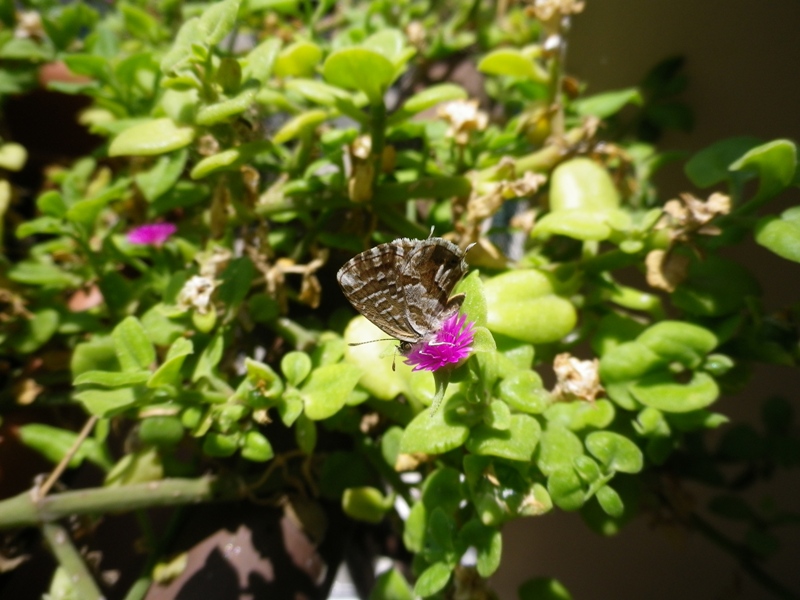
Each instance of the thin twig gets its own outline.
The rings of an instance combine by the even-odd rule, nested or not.
[[[83,442],[91,432],[98,420],[98,416],[92,416],[87,421],[73,444],[56,466],[42,486],[38,488],[37,493],[38,498],[44,498],[69,465],[69,463],[79,449]]]

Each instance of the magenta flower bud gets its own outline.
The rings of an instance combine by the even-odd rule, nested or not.
[[[472,350],[475,333],[474,322],[466,323],[467,316],[456,314],[446,320],[440,329],[432,339],[424,340],[413,345],[407,355],[405,363],[414,367],[414,371],[424,370],[435,371],[447,365],[458,363],[467,358]]]
[[[132,244],[145,245],[161,246],[177,229],[176,225],[169,223],[154,223],[140,226],[135,228],[128,232],[127,237],[128,242]]]

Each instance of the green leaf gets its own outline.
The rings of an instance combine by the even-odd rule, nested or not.
[[[16,230],[16,234],[17,238],[22,239],[29,236],[40,234],[69,234],[73,231],[67,226],[66,226],[62,219],[53,217],[42,217],[21,223]]]
[[[630,381],[637,379],[646,373],[664,365],[666,360],[637,341],[620,344],[610,349],[600,360],[600,373],[603,383]]]
[[[199,357],[192,377],[192,381],[197,381],[204,377],[213,379],[215,370],[221,359],[224,351],[225,343],[224,337],[221,333],[217,333],[211,338]]]
[[[420,576],[415,585],[414,590],[415,594],[423,597],[429,597],[443,589],[449,581],[453,570],[453,566],[446,562],[436,562],[427,568]]]
[[[351,488],[346,489],[342,497],[342,507],[345,514],[359,521],[370,523],[380,523],[391,509],[394,501],[394,495],[384,496],[380,490],[373,487],[368,487]]]
[[[676,321],[662,321],[651,326],[638,336],[637,341],[665,360],[678,362],[691,369],[697,368],[703,361],[706,355],[718,345],[717,337],[707,329],[693,324]]]
[[[112,371],[119,371],[120,367],[114,349],[114,342],[111,336],[96,335],[88,341],[77,344],[73,353],[70,367],[74,378],[82,373],[93,370]]]
[[[243,458],[255,462],[265,462],[273,458],[274,451],[268,439],[263,434],[256,430],[251,430],[246,433],[243,438],[241,454]]]
[[[155,416],[146,418],[141,421],[139,427],[138,437],[144,444],[157,446],[167,448],[171,448],[175,446],[182,440],[185,431],[180,418],[176,416],[164,415],[166,416]]]
[[[117,415],[135,404],[139,398],[136,388],[128,387],[108,390],[100,390],[92,389],[79,392],[74,394],[74,398],[83,404],[87,411],[91,414],[101,417],[107,417]]]
[[[549,394],[544,388],[540,377],[535,371],[529,370],[515,372],[502,380],[498,389],[498,396],[514,410],[531,414],[541,414],[547,406],[547,398]]]
[[[355,366],[340,363],[338,364],[322,366],[312,371],[310,376],[301,389],[302,397],[305,405],[304,412],[311,420],[320,420],[328,418],[340,410],[345,404],[349,395],[355,388],[362,372]]]
[[[274,65],[274,72],[277,77],[308,77],[312,76],[322,59],[323,53],[321,48],[315,44],[307,41],[298,41],[284,48],[278,55]]]
[[[58,328],[59,322],[59,313],[54,309],[41,309],[34,313],[32,317],[23,322],[22,328],[13,338],[13,347],[16,352],[20,354],[29,354],[35,351],[48,342]]]
[[[541,434],[541,427],[536,419],[526,415],[519,414],[511,416],[508,430],[497,430],[482,424],[472,429],[466,444],[467,449],[471,452],[478,455],[489,455],[514,460],[530,462]]]
[[[327,120],[330,116],[328,112],[323,110],[318,109],[304,112],[293,117],[283,124],[278,131],[276,131],[272,138],[272,142],[276,144],[283,144],[299,137],[303,137],[312,133],[316,128]]]
[[[398,61],[404,57],[405,41],[405,37],[403,33],[396,29],[390,28],[385,28],[374,33],[368,37],[362,42],[361,47],[374,51],[383,56],[396,65]]]
[[[671,373],[667,371],[657,371],[643,376],[631,386],[630,391],[636,399],[643,404],[665,412],[680,413],[694,411],[709,406],[719,397],[719,389],[716,382],[710,375],[700,372],[694,373],[690,381],[684,384],[676,381]]]
[[[486,526],[475,518],[466,523],[459,533],[458,537],[460,547],[474,547],[477,552],[477,572],[484,578],[490,577],[500,565],[502,550],[502,536],[500,531],[494,527]]]
[[[155,360],[155,351],[142,325],[135,317],[129,316],[117,325],[112,332],[112,337],[114,341],[116,354],[123,371],[136,371],[147,370]]]
[[[193,345],[191,341],[185,338],[179,337],[172,345],[169,350],[165,360],[152,375],[147,382],[147,387],[152,388],[156,388],[166,386],[179,386],[181,382],[181,369],[186,357],[194,352]]]
[[[624,506],[622,500],[617,492],[609,486],[605,485],[598,489],[596,493],[596,497],[600,505],[606,513],[610,516],[618,518],[622,516],[624,512]]]
[[[545,411],[545,417],[550,424],[557,424],[565,427],[573,431],[579,431],[589,427],[600,429],[607,427],[612,421],[615,415],[615,410],[613,404],[607,400],[599,400],[593,403],[576,401],[555,403]]]
[[[800,207],[793,207],[783,212],[780,217],[772,216],[765,217],[758,222],[755,231],[755,238],[758,244],[765,247],[784,259],[800,262]]]
[[[345,48],[331,53],[323,64],[323,75],[328,82],[345,89],[363,91],[367,96],[371,104],[380,104],[383,100],[383,95],[395,78],[395,69],[391,61],[374,51],[363,48]]]
[[[222,0],[224,1],[214,3],[201,14],[198,26],[202,34],[202,41],[210,47],[216,46],[232,31],[235,24],[240,2],[237,0]]]
[[[461,309],[461,313],[468,315],[468,319],[473,322],[478,327],[486,327],[488,310],[487,303],[485,296],[483,282],[480,277],[478,271],[473,271],[459,283],[455,290],[455,293],[462,293],[466,295]]]
[[[104,371],[88,371],[79,375],[74,381],[74,385],[92,384],[108,388],[130,387],[144,383],[151,377],[151,373],[147,371],[117,372]]]
[[[432,454],[442,454],[463,445],[466,441],[470,432],[469,427],[460,421],[458,414],[458,408],[461,403],[452,398],[441,409],[431,414],[430,408],[424,410],[417,415],[405,429],[401,443],[401,452],[409,454],[417,453]]]
[[[688,178],[698,187],[705,188],[730,179],[732,174],[729,168],[731,164],[760,143],[759,139],[751,137],[737,137],[719,141],[694,155],[686,164],[684,170]]]
[[[617,433],[605,431],[598,431],[588,435],[585,440],[586,446],[590,453],[596,457],[607,470],[615,472],[632,473],[638,473],[643,467],[643,455],[639,447],[629,439]]]
[[[543,273],[531,269],[506,272],[484,282],[485,297],[488,309],[487,327],[494,333],[499,333],[515,339],[535,344],[553,342],[560,339],[574,328],[577,322],[577,313],[574,307],[569,301],[554,294],[550,281]]]
[[[188,155],[186,149],[160,157],[148,171],[141,172],[135,175],[134,180],[148,202],[152,202],[168,191],[178,180],[183,172]]]
[[[59,289],[70,288],[74,288],[80,286],[82,282],[79,277],[63,270],[59,267],[50,263],[25,260],[12,265],[7,272],[8,278],[15,282],[30,285],[35,285]]]
[[[447,83],[430,86],[408,98],[402,106],[388,118],[388,125],[396,125],[423,111],[427,110],[441,103],[456,100],[462,100],[468,97],[466,90],[462,87],[451,83]]]
[[[311,358],[305,353],[297,351],[293,351],[285,354],[281,361],[281,371],[286,378],[288,383],[293,386],[298,386],[304,381],[311,371],[312,367]]]
[[[193,179],[200,179],[221,171],[229,170],[233,170],[257,156],[271,150],[273,147],[272,141],[262,141],[245,144],[224,150],[216,154],[204,158],[197,163],[191,171],[190,176]]]
[[[228,457],[233,455],[236,451],[239,445],[239,434],[225,434],[212,431],[206,434],[203,443],[203,451],[206,455],[214,457]]]
[[[785,139],[770,142],[751,149],[728,167],[733,171],[753,171],[757,173],[760,179],[759,187],[755,197],[750,201],[761,201],[769,199],[790,185],[793,179],[797,164],[797,151],[794,143]]]
[[[629,216],[622,210],[612,210],[570,209],[550,213],[538,220],[532,232],[533,237],[546,237],[550,235],[561,235],[584,241],[602,241],[608,239],[614,230],[628,230],[631,224]]]
[[[253,393],[250,401],[255,402],[258,407],[261,407],[260,397],[270,401],[277,399],[284,389],[283,383],[279,376],[269,365],[247,358],[245,358],[245,365],[247,372],[247,378],[253,388]]]
[[[39,211],[48,216],[58,218],[62,218],[66,215],[68,208],[61,193],[56,190],[50,190],[40,195],[36,201],[36,205]]]
[[[163,469],[160,456],[155,446],[128,453],[120,460],[106,476],[105,483],[106,487],[122,486],[159,480],[163,478]]]
[[[559,470],[572,470],[573,462],[583,455],[583,445],[580,439],[575,434],[564,427],[553,424],[549,424],[547,429],[541,434],[538,453],[536,461],[538,467],[545,475],[549,475]]]
[[[590,116],[594,116],[602,119],[606,119],[612,116],[621,110],[626,104],[634,104],[640,107],[643,101],[640,91],[636,88],[626,88],[626,89],[611,91],[579,99],[573,103],[573,107],[578,115],[583,117]]]
[[[413,600],[412,590],[400,572],[394,568],[390,568],[379,575],[376,580],[369,597],[369,600]]]
[[[527,581],[521,585],[518,592],[519,596],[519,600],[572,600],[572,596],[568,591],[558,580],[551,578],[536,578]]]
[[[221,283],[217,291],[217,299],[225,305],[230,314],[236,314],[241,303],[247,296],[250,290],[255,272],[255,268],[251,260],[247,257],[239,257],[231,261],[222,273],[221,278]]]
[[[129,32],[140,39],[150,42],[156,42],[161,38],[162,28],[160,22],[148,13],[141,9],[128,3],[119,3],[119,9],[122,14],[125,27]]]
[[[71,431],[39,423],[31,423],[18,427],[19,438],[23,444],[36,451],[54,464],[59,463],[78,440],[78,435]],[[78,449],[68,463],[69,468],[78,468],[84,459],[88,459],[103,469],[107,469],[111,467],[104,450],[97,440],[90,437],[83,440]]]
[[[273,68],[281,46],[282,42],[279,37],[269,37],[246,55],[243,60],[242,77],[242,81],[246,82],[249,79],[254,79],[263,84],[267,82],[272,74]]]
[[[197,113],[195,120],[198,125],[208,126],[226,122],[248,110],[255,101],[256,90],[252,88],[243,91],[234,97],[202,107]]]
[[[502,48],[493,51],[486,55],[477,65],[477,70],[490,75],[508,76],[534,82],[547,82],[548,74],[536,65],[532,57],[526,55],[520,49]]]
[[[555,505],[566,511],[574,511],[579,509],[583,506],[585,499],[585,493],[581,479],[576,471],[571,467],[567,467],[558,469],[549,475],[547,485],[548,491]]]
[[[550,207],[552,213],[575,210],[582,211],[611,211],[620,207],[621,197],[609,172],[597,162],[585,157],[579,157],[562,162],[553,170],[550,183]]]
[[[111,143],[108,150],[109,156],[116,156],[135,155],[146,156],[162,154],[183,148],[193,141],[195,133],[193,127],[179,127],[170,118],[159,118],[141,122],[122,131]]]

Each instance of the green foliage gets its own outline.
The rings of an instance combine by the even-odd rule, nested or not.
[[[686,198],[667,204],[651,183],[658,166],[671,159],[648,144],[665,128],[688,128],[692,116],[674,97],[686,84],[678,59],[659,64],[640,86],[574,99],[562,93],[560,53],[540,46],[542,25],[520,7],[505,7],[505,19],[487,2],[447,7],[425,2],[336,4],[224,0],[180,6],[170,0],[136,0],[111,6],[101,14],[84,3],[26,2],[41,15],[42,32],[32,37],[0,37],[0,95],[23,90],[41,61],[61,60],[79,80],[51,84],[51,88],[91,99],[81,121],[105,141],[92,153],[47,174],[30,220],[14,214],[5,230],[7,289],[0,289],[0,355],[13,376],[4,383],[2,401],[79,407],[98,422],[90,435],[35,422],[20,428],[20,440],[52,462],[76,469],[87,460],[103,470],[109,489],[175,477],[231,476],[237,494],[264,502],[296,494],[322,511],[318,497],[337,502],[351,519],[394,527],[413,557],[410,584],[394,569],[379,575],[372,598],[450,597],[494,574],[502,561],[502,525],[557,510],[577,511],[596,532],[612,536],[637,512],[644,478],[661,472],[723,486],[722,460],[747,468],[800,464],[800,449],[788,404],[775,398],[765,404],[764,433],[742,425],[726,428],[713,454],[698,439],[728,421],[710,408],[723,395],[745,384],[751,362],[797,365],[796,306],[771,315],[759,304],[760,288],[753,273],[717,252],[749,236],[782,258],[800,262],[800,226],[796,207],[770,215],[768,202],[798,181],[794,143],[740,138],[719,142],[685,161],[688,184],[726,194],[730,204]],[[335,271],[357,252],[400,236],[424,238],[432,230],[467,247],[472,270],[455,291],[466,295],[461,309],[477,327],[470,358],[445,373],[414,372],[383,332],[352,312],[333,283]],[[770,526],[786,515],[766,515],[737,496],[721,493],[709,510],[749,525],[742,547],[761,557],[776,550]],[[485,77],[486,107],[469,102],[466,88],[446,81],[429,84],[431,64],[469,60]],[[560,582],[540,576],[522,585],[519,598],[571,598]],[[137,245],[125,235],[137,225],[174,223],[178,231],[157,243]],[[26,149],[0,145],[0,167],[20,170]],[[0,215],[12,211],[8,184],[0,189]],[[502,213],[516,204],[527,210],[510,225]],[[128,422],[125,454],[112,438]],[[401,499],[410,508],[406,520],[396,518]],[[5,26],[17,25],[15,13],[1,14]],[[599,359],[577,363],[569,352]]]

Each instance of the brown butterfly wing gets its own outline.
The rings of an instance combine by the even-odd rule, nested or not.
[[[337,279],[345,296],[359,312],[388,335],[404,342],[416,343],[421,337],[416,330],[410,326],[405,309],[405,296],[399,277],[406,260],[418,241],[404,238],[388,243],[379,245],[356,256],[346,263],[337,274]]]
[[[465,296],[459,295],[451,298],[452,291],[469,268],[464,260],[464,252],[456,245],[441,238],[429,238],[419,242],[405,257],[398,280],[400,290],[404,295],[407,318],[410,327],[421,337],[438,330],[446,319],[458,312]]]

